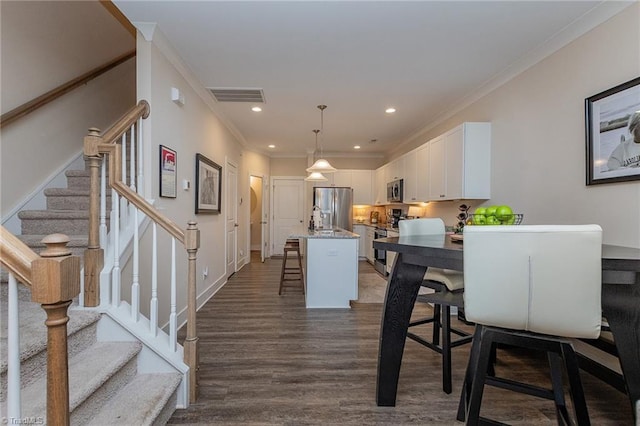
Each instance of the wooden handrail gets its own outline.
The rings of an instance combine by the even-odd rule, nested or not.
[[[23,104],[4,114],[0,118],[0,128],[5,126],[49,103],[80,86],[84,84],[132,58],[136,56],[136,51],[132,50],[80,76],[51,90],[48,92],[28,102]]]
[[[101,136],[101,143],[109,144],[113,144],[140,118],[146,119],[149,115],[150,111],[150,107],[147,101],[141,100],[136,106],[132,108],[121,117],[108,129],[103,132]]]
[[[16,276],[18,280],[28,287],[31,287],[31,263],[40,257],[34,252],[24,243],[15,236],[4,227],[0,225],[0,262],[12,273]]]

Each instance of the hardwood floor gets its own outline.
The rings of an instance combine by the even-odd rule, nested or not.
[[[461,384],[467,361],[469,344],[453,350],[453,393],[448,395],[441,391],[441,364],[439,355],[409,340],[406,344],[400,378],[396,407],[376,407],[375,398],[378,341],[382,304],[356,304],[353,309],[307,310],[304,306],[304,297],[299,289],[286,288],[282,296],[278,296],[281,260],[275,259],[260,263],[258,259],[238,272],[198,313],[198,333],[200,337],[200,399],[187,409],[176,411],[168,424],[263,425],[460,425],[455,419]],[[483,415],[512,424],[557,424],[553,402],[492,388],[486,388],[482,408]],[[583,372],[582,377],[593,425],[629,425],[634,424],[627,396]],[[549,381],[544,357],[514,351],[498,350],[497,374],[546,385]]]

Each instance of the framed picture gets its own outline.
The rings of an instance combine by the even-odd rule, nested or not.
[[[160,197],[176,198],[177,186],[177,155],[175,151],[165,146],[159,145],[160,150],[159,179]]]
[[[586,129],[586,155],[587,185],[640,180],[640,77],[585,99]]]
[[[198,153],[196,156],[196,196],[195,213],[208,213],[219,214],[221,211],[221,175],[222,167],[209,159],[203,155]]]

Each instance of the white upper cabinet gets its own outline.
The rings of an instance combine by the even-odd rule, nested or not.
[[[429,160],[430,146],[428,142],[418,148],[416,151],[416,192],[418,201],[425,201],[429,200]]]
[[[404,164],[403,157],[400,157],[387,164],[387,182],[389,182],[400,179],[404,179]]]
[[[353,204],[358,205],[370,205],[374,204],[374,187],[373,170],[351,170],[351,185],[354,190]]]
[[[404,178],[403,186],[404,190],[403,199],[403,203],[413,203],[421,201],[418,197],[418,165],[417,150],[413,150],[403,156],[403,170]],[[421,200],[427,200],[425,198]],[[423,166],[422,168],[427,168]]]
[[[382,205],[387,204],[387,170],[388,164],[376,169],[374,176],[375,176],[375,205]]]
[[[459,126],[429,142],[429,199],[434,200],[475,199],[490,199],[490,193],[491,123],[464,123]]]
[[[324,175],[329,180],[325,182],[319,182],[313,186],[324,187],[349,187],[353,188],[353,204],[358,205],[370,205],[374,204],[373,193],[373,170],[339,170],[333,173],[328,173]]]

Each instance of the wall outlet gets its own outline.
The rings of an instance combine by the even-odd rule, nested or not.
[[[241,249],[240,252],[240,256],[244,256],[244,250]]]

